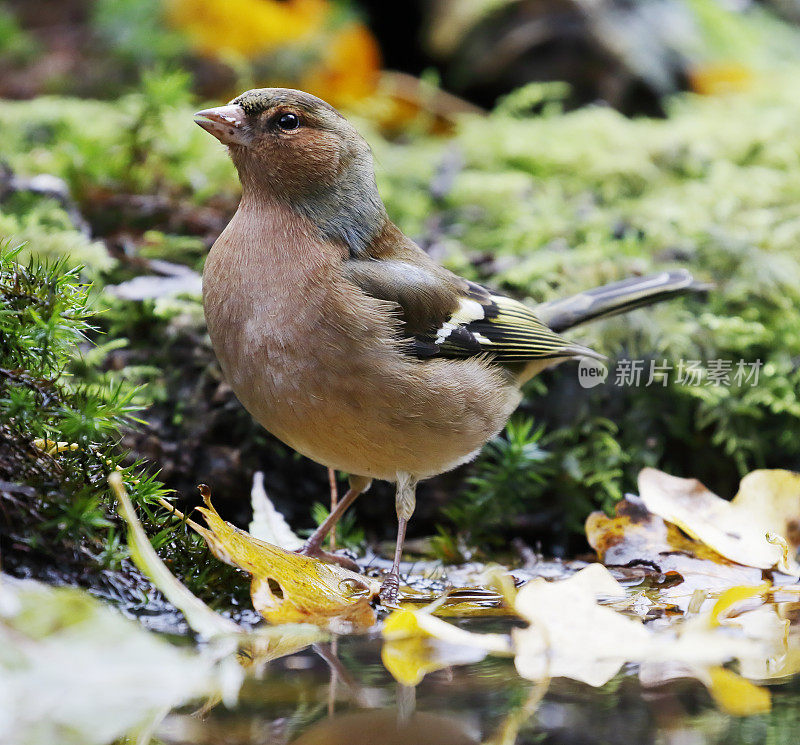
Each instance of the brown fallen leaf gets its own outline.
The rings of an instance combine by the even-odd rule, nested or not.
[[[775,568],[793,576],[800,576],[800,567],[788,547],[798,548],[797,526],[800,515],[800,474],[783,470],[761,470],[750,473],[741,482],[739,492],[730,502],[714,494],[697,480],[678,478],[652,468],[644,468],[639,475],[639,492],[646,508],[729,559],[743,565],[765,569]]]
[[[193,522],[188,523],[206,540],[213,554],[220,560],[238,567],[252,576],[251,595],[254,608],[272,624],[305,622],[327,627],[334,625],[338,631],[367,629],[375,623],[376,615],[369,602],[379,589],[380,583],[375,580],[331,564],[285,550],[257,539],[223,520],[211,504],[209,488],[204,486],[199,487],[207,507],[197,508],[205,517],[208,529]],[[280,594],[276,594],[274,587],[280,588]]]
[[[710,603],[717,594],[735,586],[753,586],[762,584],[762,570],[751,567],[743,566],[729,560],[704,544],[685,535],[676,527],[648,510],[642,501],[631,495],[617,504],[615,516],[610,518],[604,512],[594,512],[586,520],[587,539],[605,565],[631,566],[643,565],[665,574],[673,572],[679,574],[682,581],[676,585],[661,588],[656,601],[662,604],[673,604],[685,613],[696,590],[705,591]]]

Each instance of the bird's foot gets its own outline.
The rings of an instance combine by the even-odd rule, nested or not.
[[[296,553],[330,563],[338,564],[340,566],[351,571],[360,572],[359,568],[355,561],[346,555],[338,554],[325,551],[318,546],[307,542],[305,545],[296,551]]]
[[[382,604],[386,606],[397,606],[399,593],[399,574],[391,571],[384,579],[379,592],[379,597]]]

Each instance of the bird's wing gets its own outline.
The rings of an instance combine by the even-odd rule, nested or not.
[[[354,260],[345,263],[345,276],[370,296],[396,303],[399,307],[405,335],[409,338],[411,354],[423,359],[437,357],[460,358],[487,354],[500,363],[524,362],[536,359],[552,359],[576,356],[603,358],[592,350],[564,339],[541,322],[530,308],[520,302],[453,275],[446,281],[424,267],[401,261],[368,261]]]

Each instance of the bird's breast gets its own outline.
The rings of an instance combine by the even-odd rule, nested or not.
[[[328,466],[359,475],[393,480],[398,471],[424,477],[447,470],[465,459],[501,428],[520,394],[501,374],[482,360],[420,362],[402,353],[396,337],[396,321],[383,302],[369,297],[342,277],[342,256],[329,244],[316,245],[302,231],[296,235],[279,222],[255,232],[251,225],[233,223],[212,248],[204,272],[204,305],[210,338],[224,375],[244,407],[270,432],[302,454]]]

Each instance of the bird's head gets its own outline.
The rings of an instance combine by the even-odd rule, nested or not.
[[[242,182],[245,192],[285,201],[311,219],[329,237],[342,239],[354,252],[375,233],[385,214],[375,183],[372,155],[369,146],[353,126],[337,111],[323,100],[299,90],[276,88],[248,90],[225,106],[200,111],[195,116],[196,123],[227,145]]]

